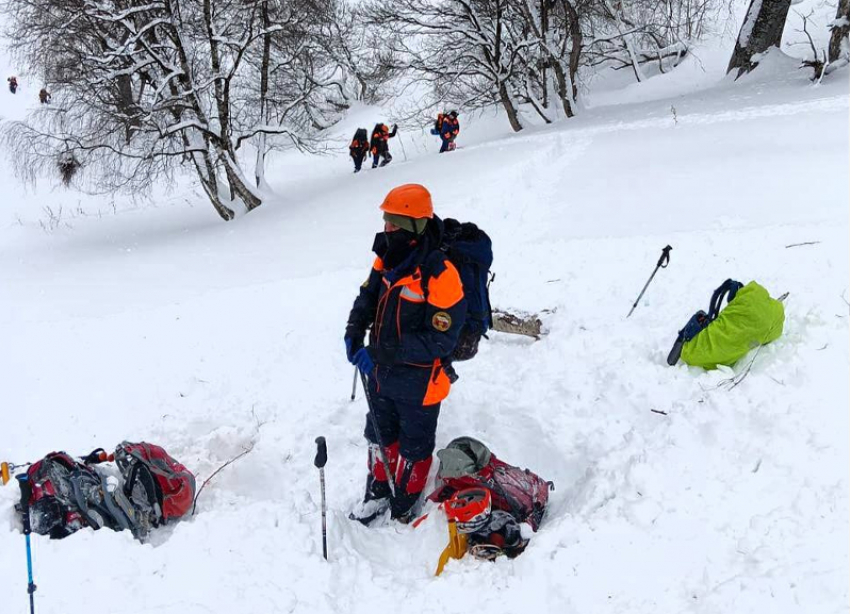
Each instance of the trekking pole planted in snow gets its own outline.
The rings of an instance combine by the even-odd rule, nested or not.
[[[404,145],[400,133],[398,136],[399,140],[399,144],[400,144],[405,161],[409,160],[408,159]]]
[[[657,272],[661,268],[666,268],[669,263],[669,252],[673,249],[669,245],[662,249],[662,254],[657,263],[656,267],[640,293],[628,314],[627,318],[631,316]]]
[[[356,392],[358,376],[358,369],[355,365],[352,386],[352,390],[350,399],[353,403],[356,397]]]
[[[34,593],[36,590],[36,586],[33,582],[31,543],[30,537],[31,531],[29,509],[29,501],[31,494],[31,485],[28,475],[26,473],[15,476],[19,483],[21,496],[21,509],[23,526],[26,543],[27,564],[28,572],[28,590],[30,605],[30,614],[34,614]]]
[[[395,486],[394,481],[390,475],[390,466],[385,453],[385,449],[379,429],[377,419],[374,413],[366,375],[361,372],[360,375],[365,397],[367,402],[368,414],[375,436],[377,442],[380,459],[384,466],[389,479],[387,481],[391,494],[391,499],[395,499]]]
[[[324,560],[328,560],[327,547],[327,534],[326,511],[325,485],[324,468],[327,461],[327,450],[326,441],[323,436],[318,436],[315,441],[317,445],[317,452],[314,461],[315,466],[319,469],[320,474],[321,496],[322,526],[322,543]]]

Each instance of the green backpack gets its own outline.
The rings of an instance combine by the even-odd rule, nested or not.
[[[785,316],[783,302],[771,297],[765,288],[753,281],[745,286],[732,280],[728,280],[713,293],[709,314],[700,311],[692,317],[681,331],[668,358],[668,364],[675,365],[679,358],[688,365],[714,369],[719,365],[731,366],[751,350],[761,345],[772,342],[782,334]],[[721,313],[720,304],[728,293],[728,303]]]

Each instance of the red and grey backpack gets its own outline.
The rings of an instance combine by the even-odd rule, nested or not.
[[[455,492],[469,488],[483,487],[491,491],[492,509],[510,513],[517,521],[528,523],[535,532],[544,518],[550,490],[554,489],[553,483],[545,480],[529,470],[511,465],[499,459],[481,442],[470,437],[460,437],[450,442],[446,448],[437,452],[440,462],[437,478],[437,488],[428,498],[439,503],[448,500]]]
[[[153,444],[124,442],[115,449],[115,460],[125,480],[124,493],[136,503],[149,509],[154,527],[181,517],[191,511],[196,487],[194,475],[186,467],[175,460],[162,448]]]
[[[53,452],[29,466],[27,476],[31,486],[29,501],[29,512],[32,531],[56,539],[65,537],[86,526],[98,529],[106,524],[107,518],[98,505],[94,510],[87,504],[86,509],[90,510],[89,516],[85,518],[83,510],[78,503],[78,496],[82,494],[82,483],[92,484],[100,482],[93,470],[63,452]],[[77,484],[76,493],[74,483]]]
[[[85,527],[96,530],[105,527],[118,531],[129,529],[137,539],[144,540],[151,529],[188,513],[191,509],[195,491],[195,478],[187,469],[168,455],[161,447],[146,443],[123,442],[116,449],[114,456],[107,455],[103,449],[97,449],[80,461],[63,452],[52,452],[30,466],[26,473],[31,487],[28,503],[30,524],[33,532],[59,540]],[[97,465],[105,461],[115,459],[118,468]]]

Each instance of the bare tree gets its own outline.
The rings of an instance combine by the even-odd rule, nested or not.
[[[648,78],[648,65],[656,65],[658,72],[664,73],[674,67],[686,57],[693,42],[697,41],[707,32],[706,24],[720,3],[714,0],[620,0],[604,0],[588,4],[583,12],[587,41],[586,60],[590,66],[606,65],[618,69],[630,69],[638,82]]]
[[[404,71],[391,47],[386,46],[383,28],[371,28],[365,11],[358,6],[350,7],[344,1],[336,6],[335,17],[324,24],[318,39],[328,57],[328,63],[335,66],[338,78],[337,85],[341,106],[348,108],[351,102],[358,101],[375,104],[388,94],[383,90],[391,80]]]
[[[736,78],[753,70],[758,64],[757,56],[765,52],[772,47],[779,47],[783,31],[792,0],[751,0],[746,16],[740,30],[734,51],[727,69],[727,73],[737,69],[738,73]]]
[[[394,32],[396,36],[388,42],[409,67],[417,81],[431,84],[439,101],[452,100],[461,108],[473,109],[499,103],[504,109],[514,131],[523,130],[513,83],[523,72],[522,54],[537,43],[523,36],[522,22],[517,17],[513,0],[447,0],[435,2],[428,0],[384,0],[370,6],[369,17],[371,23]]]
[[[583,39],[579,15],[575,4],[569,0],[514,0],[517,15],[522,21],[525,37],[536,42],[523,55],[526,78],[521,90],[523,102],[528,102],[546,123],[564,117],[572,117],[578,93],[576,79],[580,61]]]
[[[270,147],[285,145],[309,148],[317,130],[317,115],[326,123],[322,82],[312,77],[323,72],[310,53],[315,24],[332,16],[332,9],[317,0],[15,0],[5,3],[13,51],[32,68],[45,75],[53,95],[53,104],[32,114],[28,122],[6,125],[3,136],[7,144],[15,142],[15,160],[27,171],[47,167],[60,156],[77,160],[91,187],[102,190],[129,189],[140,191],[185,165],[193,169],[217,213],[225,220],[233,219],[237,204],[249,212],[261,204],[263,198],[253,185],[261,182],[265,155]],[[257,148],[253,181],[249,181],[240,162],[240,149],[248,143]]]

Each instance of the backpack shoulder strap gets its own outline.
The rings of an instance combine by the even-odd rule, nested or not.
[[[728,279],[715,290],[711,298],[710,307],[708,315],[709,321],[713,321],[718,317],[723,299],[728,295],[727,303],[732,301],[735,297],[737,293],[743,286],[743,283],[731,279]]]

